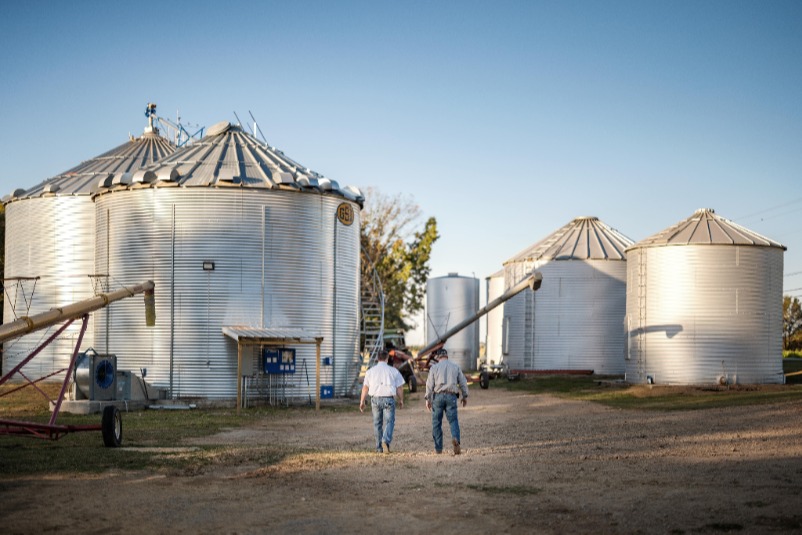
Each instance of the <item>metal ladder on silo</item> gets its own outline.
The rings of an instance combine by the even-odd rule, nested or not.
[[[645,377],[646,322],[647,324],[646,297],[647,299],[646,278],[647,273],[646,266],[646,258],[645,249],[641,248],[638,252],[638,293],[637,297],[638,303],[638,322],[636,330],[637,333],[635,346],[637,369],[639,379],[644,381]]]
[[[370,266],[363,275],[361,282],[360,297],[360,337],[362,341],[361,356],[357,363],[359,367],[356,371],[354,381],[351,388],[351,393],[355,394],[359,383],[364,371],[375,364],[378,354],[384,347],[383,335],[384,327],[384,296],[380,279],[374,267]],[[368,256],[363,255],[363,260]]]

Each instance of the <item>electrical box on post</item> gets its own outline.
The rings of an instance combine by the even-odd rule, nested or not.
[[[296,350],[293,348],[263,348],[263,369],[265,373],[272,374],[294,374],[296,370]]]

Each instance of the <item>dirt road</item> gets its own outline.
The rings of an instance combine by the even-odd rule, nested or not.
[[[802,403],[677,412],[646,412],[610,409],[596,404],[563,400],[552,396],[514,393],[492,388],[472,391],[468,406],[460,410],[464,454],[433,454],[429,417],[418,393],[398,415],[393,451],[390,455],[373,454],[371,421],[369,413],[300,411],[204,439],[201,444],[278,444],[303,450],[274,465],[218,463],[198,474],[174,476],[147,469],[88,477],[44,477],[0,480],[0,523],[3,533],[71,532],[76,533],[285,533],[300,534],[385,533],[793,533],[802,529]]]

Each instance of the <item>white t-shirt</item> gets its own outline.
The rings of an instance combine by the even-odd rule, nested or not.
[[[400,372],[396,368],[389,366],[385,361],[380,361],[367,371],[365,377],[363,384],[369,388],[368,393],[371,397],[394,397],[398,387],[403,386],[405,382]]]

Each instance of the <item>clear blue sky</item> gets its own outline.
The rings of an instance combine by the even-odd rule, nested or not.
[[[483,278],[501,268],[503,261],[578,216],[595,215],[637,242],[707,207],[785,245],[785,291],[802,294],[802,1],[788,1],[388,2],[202,2],[1,2],[0,7],[0,118],[0,194],[29,187],[142,133],[145,103],[156,102],[162,116],[204,126],[254,113],[269,142],[299,162],[339,182],[413,196],[426,216],[436,216],[442,236],[432,258],[433,277],[454,271]]]

